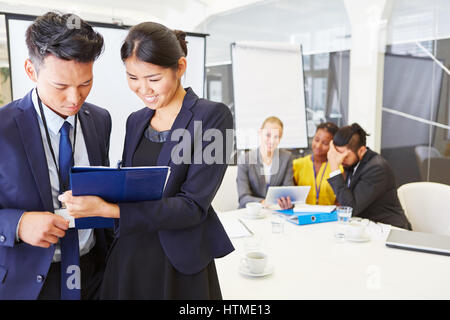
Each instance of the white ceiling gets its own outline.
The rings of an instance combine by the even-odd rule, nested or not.
[[[0,11],[24,14],[39,15],[51,10],[59,10],[65,12],[72,12],[79,15],[84,19],[91,21],[111,23],[113,18],[120,19],[125,25],[133,25],[140,22],[149,20],[161,22],[171,27],[191,31],[200,23],[210,15],[229,10],[233,8],[245,6],[249,3],[261,2],[263,0],[152,0],[67,0],[0,0]]]
[[[118,22],[128,25],[133,25],[145,21],[154,21],[162,23],[172,28],[188,31],[194,31],[196,26],[203,22],[208,16],[246,5],[250,3],[260,2],[262,0],[145,0],[39,0],[0,0],[0,12],[7,12],[19,14],[36,15],[40,15],[50,10],[56,10],[64,12],[72,12],[77,14],[86,20],[91,21],[109,23],[114,23]],[[5,28],[0,25],[0,61],[7,61],[5,45],[6,45],[6,37]]]
[[[280,41],[284,42],[301,43],[305,53],[325,52],[348,49],[351,45],[351,28],[343,0],[125,0],[6,0],[0,0],[0,11],[37,15],[53,10],[77,13],[86,20],[111,23],[113,18],[121,20],[124,24],[129,25],[151,20],[160,22],[174,28],[211,34],[208,38],[207,60],[209,64],[229,60],[230,43],[243,40]],[[450,37],[450,0],[394,0],[392,16],[388,32],[388,43],[404,42],[413,39],[422,39]],[[4,37],[4,28],[0,27],[0,43]]]
[[[345,48],[349,42],[348,36],[351,30],[343,0],[279,0],[277,1],[264,1],[241,9],[214,15],[198,26],[196,31],[211,34],[208,38],[207,62],[212,63],[229,60],[230,43],[237,41],[253,40],[302,43],[304,51],[329,51],[333,48]]]
[[[202,23],[197,26],[196,31],[211,34],[208,38],[207,59],[209,64],[219,63],[230,60],[230,43],[237,41],[252,40],[289,42],[302,44],[303,51],[307,53],[328,52],[349,49],[351,45],[351,27],[343,0],[273,0],[271,1],[261,1],[255,4],[239,9],[231,10],[210,16]],[[397,43],[450,37],[450,0],[393,0],[391,19],[388,28],[388,43]]]

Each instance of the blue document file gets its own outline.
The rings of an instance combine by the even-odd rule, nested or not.
[[[148,201],[161,199],[170,173],[170,167],[164,166],[157,166],[153,167],[128,167],[121,168],[99,167],[72,167],[70,175],[70,179],[72,194],[76,196],[93,195],[98,196],[111,203],[126,202]],[[98,217],[83,218],[75,219],[75,228],[79,229],[102,228],[109,228],[114,227],[114,219]]]
[[[287,210],[276,210],[279,212],[289,216],[288,217],[287,220],[292,223],[299,225],[304,225],[318,223],[326,222],[337,221],[337,212],[333,211],[329,213],[325,212],[319,212],[315,213],[311,212],[295,212],[291,209]]]

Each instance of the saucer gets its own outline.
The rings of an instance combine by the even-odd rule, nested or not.
[[[365,233],[362,237],[356,238],[350,238],[346,236],[345,239],[346,240],[353,242],[360,242],[358,243],[367,242],[371,240],[371,238],[366,234]]]
[[[252,277],[261,277],[269,275],[273,272],[274,268],[274,266],[272,265],[267,265],[265,269],[262,273],[258,273],[258,274],[250,272],[250,271],[247,266],[241,265],[239,267],[239,272],[244,275]]]
[[[250,215],[245,211],[241,213],[244,218],[251,219],[261,219],[266,217],[266,215],[264,211],[260,211],[257,215]]]

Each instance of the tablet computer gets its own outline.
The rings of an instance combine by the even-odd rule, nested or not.
[[[270,186],[267,193],[265,200],[265,204],[269,205],[272,204],[277,204],[277,200],[282,197],[290,197],[292,204],[300,204],[305,203],[307,197],[310,190],[311,186]]]

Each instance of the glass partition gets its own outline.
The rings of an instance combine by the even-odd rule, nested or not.
[[[450,184],[450,152],[449,99],[450,31],[450,22],[444,13],[450,9],[448,2],[439,0],[431,2],[422,0],[416,2],[414,6],[405,1],[398,1],[394,5],[388,33],[389,44],[386,49],[383,98],[382,133],[381,153],[389,162],[393,168],[398,186],[411,182],[428,181]]]

